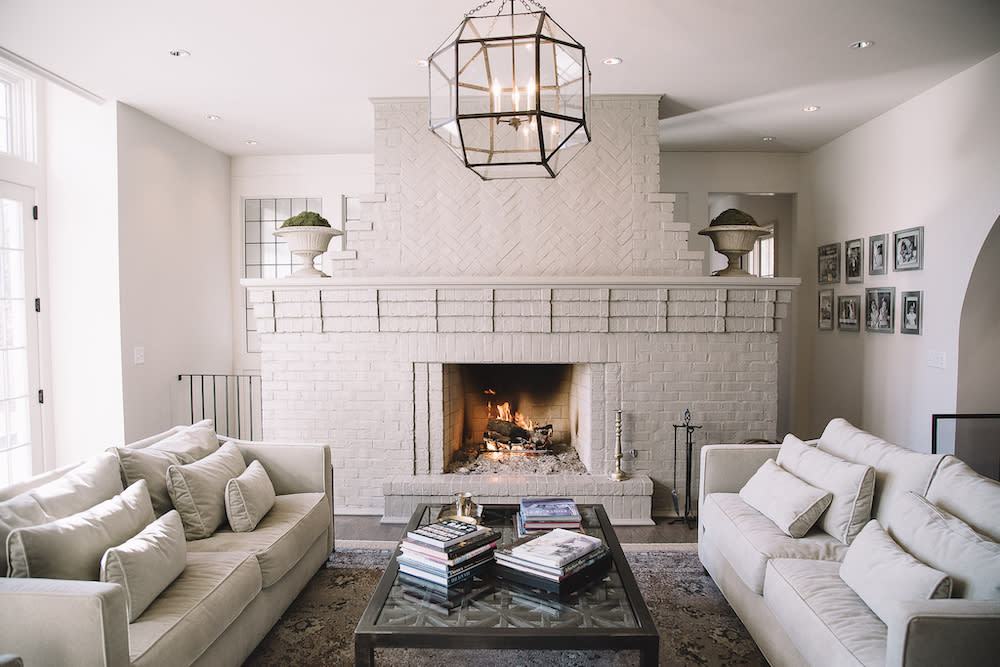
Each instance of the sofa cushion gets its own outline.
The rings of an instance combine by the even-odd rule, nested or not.
[[[850,587],[884,622],[888,623],[892,604],[897,601],[940,599],[950,597],[952,584],[949,575],[924,564],[902,549],[885,531],[876,520],[871,520],[859,534],[848,550],[841,565],[839,575]]]
[[[267,588],[282,578],[301,558],[315,541],[331,524],[330,508],[324,493],[303,493],[277,496],[273,507],[251,533],[236,533],[224,528],[209,538],[188,542],[188,552],[220,552],[241,551],[253,553],[257,556],[262,574],[263,587]]]
[[[124,589],[128,619],[130,623],[136,619],[162,591],[180,575],[186,565],[186,548],[182,522],[179,515],[174,509],[147,526],[136,535],[120,545],[108,549],[101,560],[100,581],[120,584]]]
[[[830,504],[833,495],[829,492],[815,487],[801,480],[777,465],[773,459],[768,459],[764,463],[739,492],[739,496],[748,504],[769,518],[784,532],[792,537],[799,538],[804,536]]]
[[[775,559],[768,563],[763,592],[764,601],[808,664],[848,666],[853,665],[877,666],[885,663],[887,627],[838,575],[840,563],[791,559]]]
[[[251,532],[273,506],[276,498],[274,488],[260,461],[254,460],[239,477],[229,480],[226,486],[225,497],[226,512],[231,529],[235,532]]]
[[[99,581],[101,558],[108,548],[121,544],[138,533],[155,518],[145,481],[141,480],[123,491],[120,495],[99,503],[86,511],[43,524],[15,529],[8,537],[7,546],[9,565],[8,576]]]
[[[845,544],[849,544],[869,520],[875,482],[874,470],[869,465],[853,463],[805,444],[792,434],[787,434],[781,446],[777,459],[778,464],[807,483],[833,493],[830,505],[820,518],[819,526],[826,532]]]
[[[735,493],[713,493],[706,497],[705,504],[701,509],[699,519],[706,537],[711,539],[748,588],[759,595],[763,592],[765,570],[768,560],[775,558],[797,558],[833,561],[839,563],[848,547],[818,528],[814,528],[803,537],[796,539],[785,534],[769,519],[746,503]]]
[[[195,458],[186,454],[148,448],[144,449],[133,449],[125,447],[118,447],[111,450],[117,457],[125,484],[130,485],[141,479],[146,480],[155,514],[161,516],[173,509],[167,486],[167,469],[172,465],[180,465],[195,462]]]
[[[247,468],[238,446],[227,443],[217,451],[202,459],[189,464],[170,466],[167,470],[167,487],[171,500],[181,516],[187,540],[193,540],[208,537],[226,520],[225,505],[225,488],[229,480],[240,475]]]
[[[163,439],[149,445],[148,449],[152,449],[181,454],[196,460],[202,459],[218,450],[220,446],[217,434],[211,426],[194,425],[180,430]]]
[[[230,625],[259,593],[261,589],[260,569],[255,559],[249,554],[237,552],[233,553],[188,553],[185,569],[128,628],[131,664],[137,667],[148,665],[188,665],[194,662]]]
[[[185,430],[192,428],[206,428],[210,430],[214,430],[214,422],[210,419],[205,419],[190,425],[178,425],[164,431],[127,444],[126,446],[130,448],[137,449],[146,448]]]
[[[912,492],[907,492],[893,508],[888,528],[890,534],[897,543],[920,561],[951,576],[953,582],[952,597],[980,600],[1000,600],[1000,544],[980,535],[959,519],[932,504],[924,498]]]
[[[995,541],[1000,542],[1000,482],[982,476],[956,457],[948,455],[941,462],[930,484],[926,497],[929,502],[964,521],[977,531],[989,537]]]
[[[847,460],[872,466],[875,470],[875,493],[872,501],[871,518],[877,518],[883,526],[887,524],[891,506],[901,494],[911,491],[924,495],[943,456],[918,453],[893,444],[855,427],[842,418],[835,418],[829,422],[817,444],[817,448]]]
[[[0,503],[0,573],[6,573],[8,565],[5,545],[10,532],[16,528],[42,524],[83,511],[124,491],[116,459],[112,454],[104,453],[88,459],[56,479],[25,491]]]

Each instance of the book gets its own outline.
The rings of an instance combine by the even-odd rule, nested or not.
[[[563,595],[579,589],[588,583],[602,577],[608,568],[611,560],[606,553],[604,556],[561,580],[556,581],[495,563],[493,571],[495,576],[499,579],[546,592]]]
[[[495,543],[500,540],[501,534],[494,530],[488,530],[483,533],[478,533],[466,540],[451,545],[443,549],[421,542],[403,538],[400,543],[400,547],[413,551],[418,551],[445,560],[458,558],[462,555],[477,549],[490,542]]]
[[[569,498],[523,498],[520,503],[520,510],[527,524],[534,520],[545,521],[578,522],[582,518],[574,501]]]
[[[443,549],[473,537],[478,534],[488,532],[489,528],[454,519],[444,519],[420,527],[407,533],[407,539],[424,543]]]
[[[404,540],[400,545],[401,553],[416,560],[425,560],[430,563],[439,564],[443,566],[452,567],[458,565],[495,548],[497,541],[488,541],[482,544],[451,558],[444,552],[418,543],[410,543]]]
[[[595,550],[603,544],[599,538],[558,528],[542,534],[511,548],[511,554],[517,558],[545,565],[560,567]]]
[[[484,560],[492,559],[493,555],[493,549],[488,549],[481,553],[458,564],[450,565],[444,562],[429,558],[418,553],[404,552],[397,556],[397,562],[404,563],[430,571],[449,575],[476,564]]]
[[[593,563],[607,557],[610,553],[606,546],[602,546],[561,568],[545,566],[519,559],[508,554],[496,553],[495,558],[497,564],[531,574],[546,578],[555,581],[560,581],[583,569]]]
[[[450,587],[472,577],[491,565],[493,561],[492,557],[477,562],[473,565],[452,574],[445,575],[418,567],[408,563],[402,562],[397,558],[397,564],[400,573],[409,575],[442,586]]]

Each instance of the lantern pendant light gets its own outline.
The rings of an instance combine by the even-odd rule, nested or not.
[[[499,0],[488,0],[466,14],[462,23],[429,58],[429,126],[481,179],[552,178],[591,140],[588,122],[591,83],[585,48],[565,32],[535,0],[500,0],[498,12],[489,16],[481,13]]]

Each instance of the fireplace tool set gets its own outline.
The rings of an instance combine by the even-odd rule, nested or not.
[[[694,442],[694,433],[696,429],[701,429],[702,425],[692,425],[690,409],[686,409],[684,413],[683,424],[673,424],[674,434],[673,477],[672,500],[677,518],[670,520],[670,524],[684,522],[689,528],[693,528],[696,522],[696,518],[693,514],[691,507],[692,503],[692,454]],[[684,511],[682,516],[679,506],[677,487],[678,451],[678,433],[680,429],[684,429],[686,450],[685,463],[685,492]]]

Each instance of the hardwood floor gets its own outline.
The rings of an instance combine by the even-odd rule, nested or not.
[[[697,543],[697,530],[680,523],[670,524],[670,517],[655,518],[656,526],[617,526],[615,531],[621,543]],[[382,524],[379,516],[335,515],[335,532],[337,540],[394,541],[398,541],[402,536],[404,524]]]

